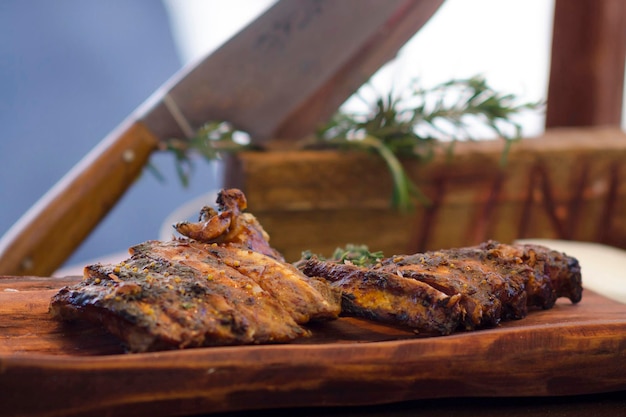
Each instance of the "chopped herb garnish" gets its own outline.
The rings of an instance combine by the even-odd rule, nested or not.
[[[348,244],[343,248],[337,248],[329,260],[343,263],[347,263],[359,266],[369,266],[376,265],[385,257],[381,251],[374,252],[370,252],[368,247],[365,245],[360,245]],[[322,260],[327,260],[324,256],[312,253],[309,249],[303,252],[302,251],[301,260],[307,260],[315,257]]]
[[[357,245],[349,244],[342,248],[337,248],[333,254],[331,259],[342,263],[350,263],[357,266],[370,266],[375,265],[381,261],[384,257],[383,253],[380,251],[374,252],[370,252],[368,247],[365,245]]]

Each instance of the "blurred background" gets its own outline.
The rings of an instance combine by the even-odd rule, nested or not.
[[[181,67],[210,53],[274,3],[267,0],[107,0],[1,0],[0,6],[0,235],[4,234],[14,222],[120,122]],[[495,89],[515,93],[524,101],[536,101],[546,98],[553,11],[553,0],[447,0],[434,16],[400,52],[399,57],[374,76],[372,84],[378,92],[401,88],[416,77],[426,86],[482,73]],[[188,188],[183,188],[177,176],[172,155],[162,154],[153,156],[152,164],[165,177],[163,182],[149,172],[144,173],[115,208],[66,263],[76,264],[117,252],[144,240],[157,238],[163,222],[177,207],[221,186],[221,168],[218,163],[198,163]],[[542,114],[530,114],[521,121],[527,137],[542,134],[544,121]],[[358,106],[350,99],[345,106]]]

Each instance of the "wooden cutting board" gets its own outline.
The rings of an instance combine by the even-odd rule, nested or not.
[[[241,410],[255,410],[286,407],[381,404],[409,400],[446,397],[559,396],[626,390],[626,306],[587,290],[577,306],[561,299],[552,310],[532,311],[526,319],[505,323],[496,328],[442,337],[424,338],[407,331],[350,318],[313,326],[313,337],[293,344],[208,348],[141,354],[125,354],[116,340],[101,329],[87,324],[64,324],[52,320],[47,313],[49,299],[62,286],[76,282],[81,278],[0,277],[0,414],[15,416],[75,416],[92,414],[169,416]]]

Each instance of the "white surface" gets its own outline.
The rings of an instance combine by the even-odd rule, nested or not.
[[[613,247],[596,243],[543,239],[524,239],[517,242],[539,244],[563,252],[568,255],[577,258],[581,266],[583,282],[583,287],[591,290],[619,302],[626,303],[626,251]]]

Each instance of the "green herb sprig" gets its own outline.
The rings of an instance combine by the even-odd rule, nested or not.
[[[208,161],[218,160],[222,158],[224,154],[233,153],[248,149],[255,149],[255,147],[249,143],[249,136],[245,133],[234,128],[229,122],[212,121],[205,124],[197,131],[195,136],[184,140],[176,138],[170,139],[163,144],[162,150],[169,151],[174,155],[177,174],[183,186],[187,187],[195,166],[192,154],[198,154]],[[242,139],[237,139],[238,135]],[[159,176],[159,172],[155,173]]]
[[[347,244],[344,248],[336,248],[329,260],[341,263],[346,263],[358,266],[364,267],[378,265],[384,257],[382,251],[370,252],[368,246],[364,245]],[[314,254],[310,251],[303,251],[300,262],[302,262],[315,257],[322,260],[327,260],[323,255]]]
[[[350,263],[357,266],[370,266],[378,264],[384,257],[382,251],[370,252],[368,246],[364,245],[347,244],[344,248],[337,248],[332,255],[331,259],[341,263]]]
[[[377,153],[386,163],[393,179],[392,206],[402,211],[412,210],[416,201],[428,204],[428,199],[405,173],[400,157],[426,161],[431,160],[437,147],[446,146],[449,154],[457,140],[475,140],[474,131],[481,129],[504,139],[506,143],[502,161],[504,165],[511,144],[522,137],[522,126],[512,118],[522,112],[539,108],[542,103],[527,103],[517,104],[517,97],[512,94],[501,94],[489,86],[483,77],[476,76],[468,79],[456,79],[428,88],[421,88],[415,81],[409,89],[398,95],[391,93],[379,97],[366,113],[352,113],[340,112],[326,125],[318,130],[316,140],[308,146],[325,146],[348,149],[359,149]]]
[[[302,148],[321,148],[351,149],[373,152],[381,157],[386,164],[392,177],[393,189],[391,201],[392,207],[401,211],[411,211],[416,203],[429,204],[429,200],[407,174],[401,162],[403,158],[425,162],[433,158],[438,147],[445,147],[446,153],[451,154],[456,141],[479,139],[474,132],[480,131],[480,139],[491,134],[506,141],[501,163],[505,164],[510,145],[522,137],[522,126],[513,119],[524,111],[540,109],[542,102],[518,104],[518,98],[512,94],[503,94],[490,87],[482,76],[476,76],[466,79],[456,79],[442,83],[430,88],[422,88],[416,80],[406,89],[397,94],[393,92],[379,96],[365,113],[340,111],[310,139],[301,142]],[[208,160],[220,159],[222,154],[255,148],[248,143],[236,140],[236,136],[248,136],[227,122],[214,121],[205,124],[193,138],[186,140],[172,139],[165,144],[164,149],[173,153],[175,157],[177,173],[184,186],[188,185],[195,164],[190,154],[196,152]]]

